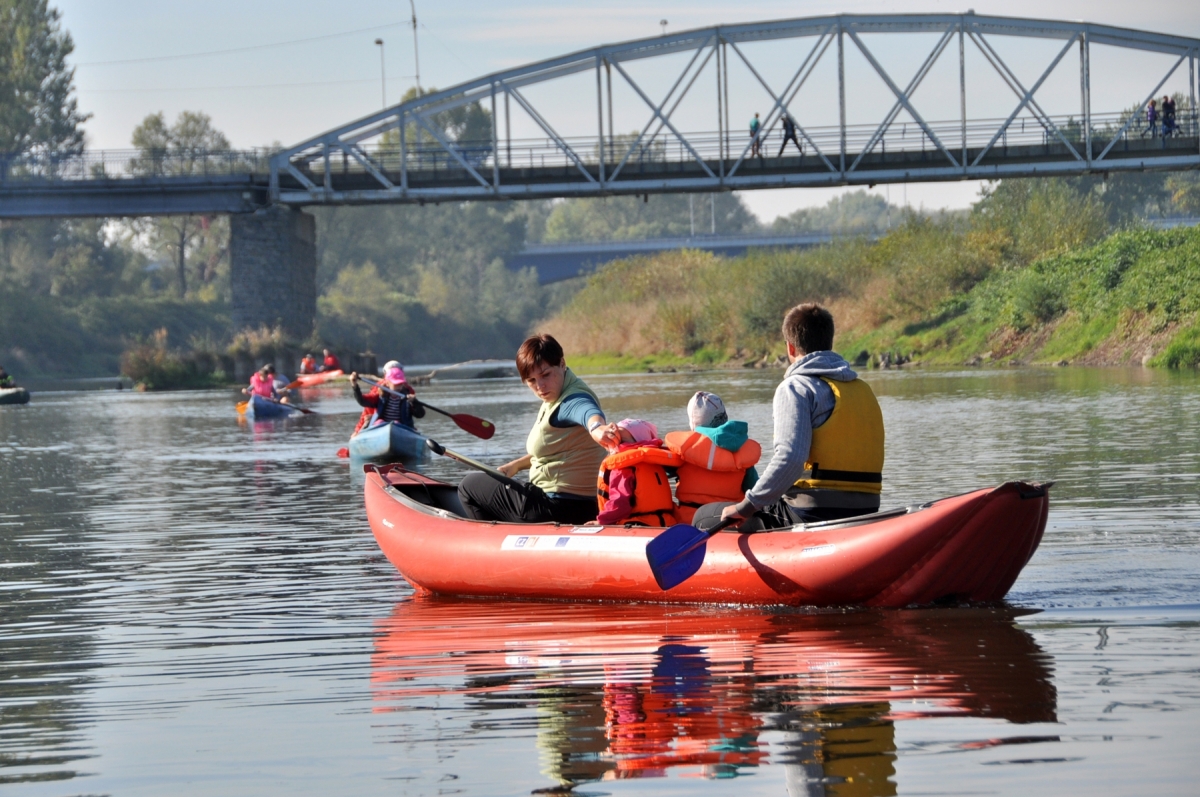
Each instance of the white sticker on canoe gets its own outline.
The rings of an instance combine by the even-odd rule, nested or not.
[[[604,526],[582,526],[574,527],[570,530],[572,534],[596,534],[603,530]]]
[[[393,524],[388,520],[386,519],[382,519],[381,521],[383,525],[389,528],[395,528]]]
[[[818,546],[804,548],[800,554],[801,558],[810,558],[831,555],[837,551],[837,546],[832,544],[827,544]]]
[[[528,550],[549,551],[553,550],[579,552],[643,552],[651,537],[617,536],[568,536],[556,534],[554,535],[507,535],[503,541],[500,549],[522,551]]]

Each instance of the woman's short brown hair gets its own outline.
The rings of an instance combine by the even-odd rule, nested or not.
[[[529,337],[520,346],[516,355],[516,366],[523,381],[529,379],[535,369],[542,365],[554,367],[562,365],[564,360],[564,355],[562,347],[553,336],[545,333]]]
[[[785,316],[782,328],[784,339],[804,354],[820,351],[832,350],[834,335],[834,319],[829,311],[817,303],[805,303],[792,308]]]

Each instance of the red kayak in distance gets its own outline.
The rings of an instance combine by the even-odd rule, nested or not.
[[[314,387],[340,378],[344,376],[344,372],[340,369],[312,374],[300,374],[295,378],[294,383],[298,383],[298,387]]]
[[[1015,482],[914,506],[854,518],[758,533],[720,532],[708,541],[704,562],[697,573],[669,591],[660,590],[647,561],[645,547],[663,529],[634,526],[573,526],[472,521],[464,518],[455,487],[395,465],[366,465],[365,503],[370,526],[383,552],[415,590],[444,595],[682,603],[898,607],[999,601],[1003,599],[1041,541],[1047,518],[1049,485]]]

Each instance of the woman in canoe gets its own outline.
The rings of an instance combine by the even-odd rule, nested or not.
[[[401,364],[393,360],[384,365],[382,380],[364,395],[361,390],[357,371],[349,375],[355,401],[364,408],[352,437],[364,428],[379,423],[398,423],[415,430],[414,418],[424,418],[426,409],[416,400],[415,390],[407,383]]]
[[[616,428],[608,424],[595,393],[567,367],[561,346],[551,335],[543,334],[529,337],[517,351],[516,364],[521,377],[542,402],[526,444],[527,455],[498,468],[509,478],[529,467],[530,483],[523,485],[502,482],[485,473],[469,473],[459,485],[459,496],[466,513],[473,519],[537,523],[549,521],[580,525],[597,518],[596,475],[609,447],[617,446]]]
[[[251,376],[249,387],[242,390],[243,393],[252,396],[256,395],[267,400],[286,402],[286,398],[282,397],[275,384],[275,369],[273,365],[267,364]]]

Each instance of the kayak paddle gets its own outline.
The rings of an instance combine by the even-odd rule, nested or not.
[[[481,439],[487,440],[494,436],[495,426],[489,421],[471,415],[459,413],[451,413],[419,400],[417,402],[426,408],[450,418],[459,428]],[[360,380],[367,384],[398,396],[406,397],[404,394],[386,387],[380,383],[360,376]]]
[[[673,525],[650,541],[646,547],[646,556],[656,581],[662,590],[666,591],[685,581],[697,572],[703,564],[708,538],[732,524],[741,522],[742,518],[732,517],[721,521],[706,532],[688,524]]]
[[[449,458],[469,467],[482,471],[503,482],[523,487],[521,483],[507,476],[494,467],[482,463],[446,448],[431,438],[427,438],[426,445],[435,454]]]

